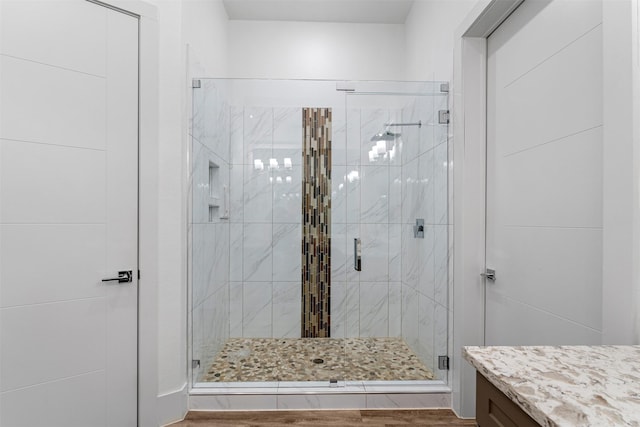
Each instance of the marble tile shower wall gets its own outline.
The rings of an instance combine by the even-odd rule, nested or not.
[[[444,371],[437,370],[437,356],[447,354],[448,285],[448,176],[448,159],[447,126],[438,124],[438,110],[447,109],[447,96],[443,95],[430,97],[418,97],[402,111],[403,121],[408,122],[422,121],[423,127],[403,127],[402,132],[402,153],[401,254],[402,270],[401,287],[402,337],[432,371],[437,379],[444,379]],[[417,218],[425,219],[425,234],[423,239],[414,238],[413,227]]]
[[[400,192],[401,166],[400,149],[390,141],[380,153],[372,154],[376,143],[371,141],[372,136],[385,130],[384,124],[392,121],[399,122],[401,111],[382,108],[360,109],[348,108],[346,112],[346,128],[338,127],[334,133],[340,136],[338,148],[333,157],[332,197],[332,337],[401,337],[401,261],[400,257],[401,201]],[[354,270],[353,238],[360,238],[362,243],[362,271]]]
[[[230,106],[231,205],[230,226],[231,246],[230,265],[230,336],[235,337],[300,337],[301,331],[301,200],[302,184],[302,108],[244,107]]]
[[[196,382],[202,372],[211,362],[229,336],[229,266],[230,248],[229,233],[230,227],[229,220],[224,218],[228,198],[225,193],[230,187],[229,126],[229,107],[226,101],[226,88],[223,82],[215,82],[208,80],[202,80],[202,87],[193,90],[193,119],[191,128],[192,146],[192,207],[190,228],[192,243],[191,253],[192,309],[192,344],[193,358],[201,361],[201,368],[193,370]],[[216,207],[210,212],[210,205]]]
[[[239,107],[231,106],[231,203],[230,336],[235,337],[300,337],[300,275],[302,139],[301,108]],[[370,160],[371,136],[382,131],[386,122],[399,120],[402,111],[383,109],[348,109],[334,107],[332,129],[332,232],[331,337],[364,337],[401,336],[401,233],[402,227],[401,204],[401,160],[399,147],[385,159],[383,155],[376,161]],[[363,270],[357,273],[353,268],[353,240],[356,236],[362,239]]]

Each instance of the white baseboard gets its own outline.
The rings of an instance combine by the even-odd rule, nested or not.
[[[161,426],[165,426],[183,420],[188,410],[188,387],[186,382],[181,389],[158,396],[157,402],[158,416],[158,424]]]

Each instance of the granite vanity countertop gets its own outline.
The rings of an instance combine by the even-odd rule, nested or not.
[[[607,427],[620,426],[640,426],[640,346],[532,346],[528,347],[464,347],[463,352],[464,358],[494,385],[542,426],[574,427],[581,426]]]

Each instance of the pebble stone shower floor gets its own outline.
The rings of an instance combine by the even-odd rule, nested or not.
[[[327,381],[334,379],[350,381],[395,380],[433,380],[433,373],[423,365],[419,359],[401,338],[290,338],[278,339],[256,338],[229,338],[208,370],[204,373],[203,382],[256,382],[279,381]]]

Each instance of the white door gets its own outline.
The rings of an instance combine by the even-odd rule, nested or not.
[[[48,1],[2,1],[0,5],[0,312],[0,426],[135,426],[137,422],[137,336],[138,64],[138,18],[82,0]],[[118,271],[132,271],[132,282],[101,281],[117,275]]]
[[[487,233],[486,266],[496,270],[496,281],[486,280],[486,345],[597,344],[601,342],[602,320],[601,299],[602,285],[602,5],[601,1],[533,1],[527,0],[491,35],[488,41],[487,206]]]

